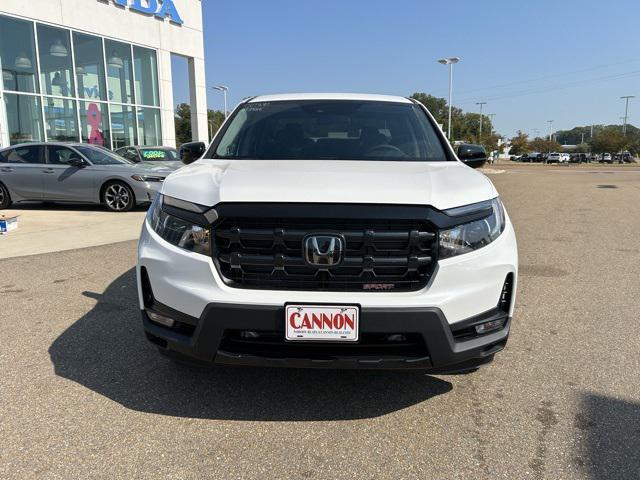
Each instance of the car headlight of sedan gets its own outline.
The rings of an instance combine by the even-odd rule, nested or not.
[[[135,174],[130,177],[133,179],[140,182],[163,182],[166,178],[161,176],[145,175],[141,175]]]
[[[449,229],[439,231],[439,259],[445,259],[474,251],[483,247],[494,241],[505,229],[505,215],[503,206],[498,197],[489,201],[444,211],[444,213],[452,217],[468,215],[484,211],[488,213],[486,217],[459,225]]]
[[[208,226],[204,225],[199,225],[194,222],[178,216],[167,213],[163,207],[166,203],[170,208],[172,206],[168,197],[158,194],[152,204],[147,214],[147,220],[152,229],[161,237],[171,244],[189,251],[205,255],[210,255],[210,230]],[[191,204],[194,208],[190,210],[185,210],[185,217],[189,217],[199,213],[194,211],[200,206]],[[190,205],[187,202],[179,201],[182,207]]]

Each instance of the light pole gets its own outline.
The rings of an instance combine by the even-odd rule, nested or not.
[[[491,113],[486,115],[490,118],[490,133],[489,137],[491,142],[491,139],[493,131],[493,120],[496,115],[495,113]]]
[[[479,115],[480,113],[479,128],[478,143],[481,143],[482,127],[483,120],[482,113],[483,106],[486,105],[486,102],[476,102],[476,105],[479,105],[480,109]]]
[[[451,132],[452,110],[452,71],[453,65],[460,61],[460,57],[445,57],[437,61],[441,64],[449,66],[449,101],[448,124],[448,133],[447,137],[451,142]]]
[[[553,124],[554,120],[548,120],[547,123],[549,123],[549,141],[553,140],[552,139],[553,130]]]
[[[625,100],[625,114],[623,118],[623,135],[626,135],[626,128],[628,115],[628,111],[629,99],[634,98],[636,97],[632,95],[628,95],[630,96],[623,96],[619,98]]]
[[[493,130],[493,118],[494,118],[496,114],[495,113],[491,113],[486,115],[490,118],[490,124],[489,143],[492,148],[493,146],[492,132]],[[498,156],[500,149],[500,139],[498,139],[496,143],[497,153]],[[493,154],[493,150],[491,154],[492,156]],[[495,159],[491,162],[495,161]]]
[[[222,85],[218,85],[218,86],[211,87],[215,90],[221,91],[223,92],[224,100],[224,113],[225,119],[226,119],[228,115],[227,106],[227,93],[229,89],[227,86]]]

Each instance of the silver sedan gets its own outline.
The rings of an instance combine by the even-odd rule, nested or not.
[[[160,188],[165,178],[173,170],[146,164],[134,164],[104,148],[85,144],[49,143],[31,143],[12,146],[0,151],[0,209],[6,208],[13,203],[36,201],[103,204],[110,210],[120,212],[131,210],[134,206],[151,202]]]

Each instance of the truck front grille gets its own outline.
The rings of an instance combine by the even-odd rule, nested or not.
[[[405,291],[418,290],[426,285],[435,268],[437,251],[437,236],[434,229],[424,220],[367,220],[280,218],[256,218],[234,217],[220,219],[213,227],[213,257],[221,275],[230,286],[241,288],[291,290],[352,291]],[[344,241],[342,259],[338,265],[326,267],[309,264],[305,258],[303,243],[307,235],[338,234]]]

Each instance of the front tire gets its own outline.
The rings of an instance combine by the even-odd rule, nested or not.
[[[8,208],[11,204],[11,200],[10,195],[7,188],[1,183],[0,184],[0,210]]]
[[[115,212],[126,212],[131,210],[135,204],[135,199],[133,191],[126,183],[117,181],[108,183],[104,188],[102,195],[102,201],[108,210]]]

